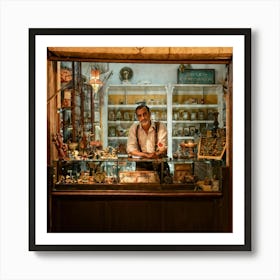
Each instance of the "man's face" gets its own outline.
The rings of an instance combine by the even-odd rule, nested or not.
[[[150,124],[150,111],[149,113],[146,107],[144,107],[142,108],[137,110],[136,114],[137,116],[138,121],[142,124],[140,125],[145,125]]]

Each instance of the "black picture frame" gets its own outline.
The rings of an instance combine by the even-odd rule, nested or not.
[[[250,251],[251,249],[251,28],[226,28],[210,29],[206,28],[196,29],[136,29],[66,29],[44,28],[31,28],[29,31],[29,250],[32,251]],[[166,243],[162,244],[89,244],[84,245],[76,244],[42,243],[37,242],[36,226],[36,196],[39,178],[36,173],[39,164],[43,164],[36,160],[36,155],[42,151],[36,150],[37,144],[36,135],[37,110],[41,109],[36,107],[36,101],[38,94],[36,87],[37,64],[36,57],[36,39],[40,36],[81,36],[79,35],[92,36],[105,36],[109,35],[120,36],[158,36],[226,36],[233,37],[240,36],[244,41],[244,61],[242,62],[244,75],[244,137],[243,141],[244,147],[244,178],[241,178],[244,182],[244,242],[240,244],[170,244]],[[47,190],[45,192],[47,198]]]

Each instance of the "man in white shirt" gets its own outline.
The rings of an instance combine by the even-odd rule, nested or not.
[[[132,125],[129,130],[129,134],[127,144],[127,153],[133,156],[137,156],[148,159],[155,159],[166,156],[167,148],[167,129],[165,125],[160,122],[156,122],[151,120],[151,113],[149,107],[143,104],[142,104],[137,107],[135,111],[137,118],[139,122]]]

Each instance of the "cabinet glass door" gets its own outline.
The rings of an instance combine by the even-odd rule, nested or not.
[[[207,135],[207,131],[212,131],[214,127],[215,119],[217,116],[218,123],[218,127],[222,128],[224,127],[223,118],[223,104],[222,102],[223,90],[221,85],[187,85],[180,84],[171,86],[172,96],[171,112],[170,112],[172,120],[171,137],[170,145],[172,145],[172,157],[177,158],[187,158],[191,159],[194,158],[197,151],[197,147],[200,137]],[[192,143],[193,147],[183,146],[182,143]]]
[[[105,106],[104,115],[105,113],[105,120],[103,134],[104,132],[104,146],[110,146],[118,149],[119,154],[126,154],[126,146],[129,129],[132,124],[137,121],[135,114],[135,110],[138,105],[142,103],[146,104],[151,109],[151,120],[160,121],[167,123],[167,88],[163,85],[112,85],[107,88],[105,97],[107,106]]]

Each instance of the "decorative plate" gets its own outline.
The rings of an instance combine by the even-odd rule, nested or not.
[[[120,75],[119,76],[121,81],[127,82],[127,81],[131,80],[131,79],[133,76],[133,72],[131,68],[127,67],[123,67],[120,71]]]

